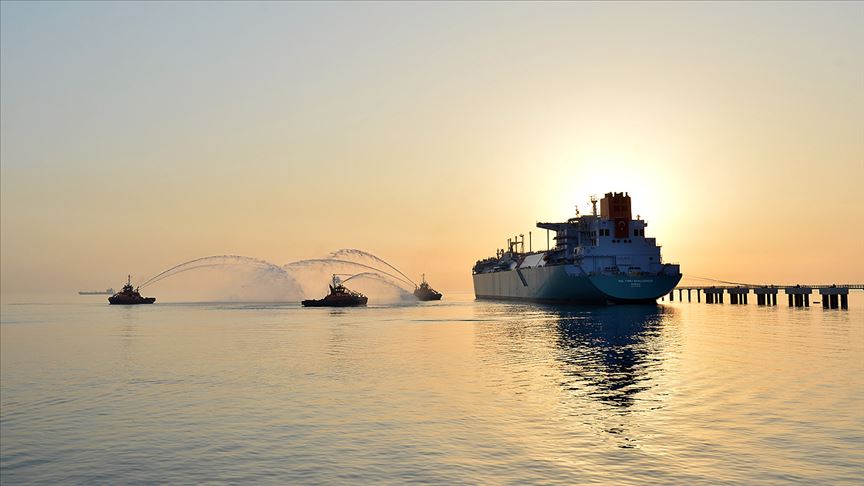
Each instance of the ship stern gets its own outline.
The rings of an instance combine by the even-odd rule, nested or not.
[[[588,278],[598,291],[602,292],[610,302],[619,303],[654,303],[659,298],[667,294],[675,288],[682,278],[678,265],[671,265],[660,274],[644,275],[594,275]]]

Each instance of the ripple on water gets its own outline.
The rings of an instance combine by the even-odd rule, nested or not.
[[[433,305],[376,307],[356,312],[307,312],[295,306],[260,304],[180,305],[120,314],[102,306],[3,306],[0,418],[0,474],[3,484],[121,482],[297,482],[574,483],[859,482],[864,464],[864,330],[864,307],[856,299],[848,312],[678,303],[658,306],[562,307],[456,300]]]

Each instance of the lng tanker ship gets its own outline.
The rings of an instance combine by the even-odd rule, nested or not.
[[[679,264],[663,263],[659,246],[654,238],[644,236],[647,223],[638,216],[634,221],[631,216],[631,199],[627,193],[607,193],[600,201],[600,213],[597,212],[597,198],[591,198],[593,210],[591,215],[578,215],[560,223],[537,223],[537,227],[554,233],[554,247],[541,252],[524,251],[524,236],[508,240],[508,247],[497,251],[496,256],[478,261],[473,268],[473,280],[476,299],[519,300],[556,303],[651,303],[672,290],[682,278]]]

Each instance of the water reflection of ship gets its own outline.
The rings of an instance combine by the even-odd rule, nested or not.
[[[563,363],[562,370],[566,381],[561,385],[569,390],[582,389],[585,395],[607,405],[625,409],[633,407],[639,395],[643,395],[656,384],[656,376],[663,361],[661,332],[664,315],[671,311],[661,306],[647,305],[643,306],[617,306],[604,308],[550,307],[549,311],[557,321],[558,360]],[[645,396],[640,396],[639,400],[651,401]]]
[[[675,309],[654,305],[598,306],[564,306],[533,304],[497,304],[481,304],[478,308],[482,322],[489,322],[477,328],[481,335],[477,341],[482,350],[482,363],[491,369],[492,378],[512,390],[514,396],[524,395],[550,397],[557,403],[554,419],[568,427],[588,427],[596,432],[598,440],[611,440],[620,448],[636,447],[644,433],[647,417],[663,407],[670,391],[662,386],[668,355],[674,347],[674,326],[667,325]]]

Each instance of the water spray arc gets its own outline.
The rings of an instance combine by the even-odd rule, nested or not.
[[[399,285],[395,283],[389,279],[376,272],[363,272],[358,274],[353,275],[346,279],[342,280],[343,285],[344,284],[356,278],[357,279],[367,278],[375,280],[391,286],[399,291],[402,295],[406,296],[413,295]]]
[[[139,285],[140,289],[164,279],[190,270],[209,267],[216,267],[234,265],[250,265],[259,267],[276,273],[293,281],[293,278],[282,268],[272,263],[259,259],[237,255],[219,255],[198,258],[176,265],[168,269],[163,271]]]
[[[332,252],[328,255],[331,258],[335,258],[340,259],[346,256],[358,256],[371,259],[388,267],[396,272],[417,288],[417,284],[411,279],[397,268],[386,261],[370,253],[356,249],[340,249]]]
[[[412,281],[406,277],[401,277],[377,268],[364,264],[352,261],[333,258],[324,258],[322,259],[310,259],[293,262],[287,264],[282,267],[284,270],[289,271],[295,267],[299,267],[317,265],[349,265],[359,267],[379,274],[383,274],[407,285],[415,285]]]
[[[190,271],[234,267],[253,274],[244,273],[242,278],[252,279],[251,283],[259,288],[255,295],[274,295],[282,300],[291,294],[292,298],[303,298],[310,289],[316,288],[319,281],[314,272],[325,270],[332,274],[346,276],[345,281],[365,279],[378,282],[397,290],[401,294],[408,294],[416,285],[409,277],[384,260],[361,250],[343,249],[331,253],[329,257],[291,262],[281,266],[262,259],[239,255],[214,255],[196,258],[170,267],[145,280],[138,288],[152,286],[162,281]],[[238,289],[251,287],[249,285],[240,285],[239,275],[232,275],[231,281]],[[229,283],[229,287],[221,287],[217,292],[231,291],[231,300],[237,295]],[[205,287],[212,281],[208,280],[205,285],[194,289],[199,293],[212,287]],[[357,259],[367,259],[367,263],[360,263]],[[217,279],[213,283],[225,281]],[[332,255],[342,256],[337,258]]]

